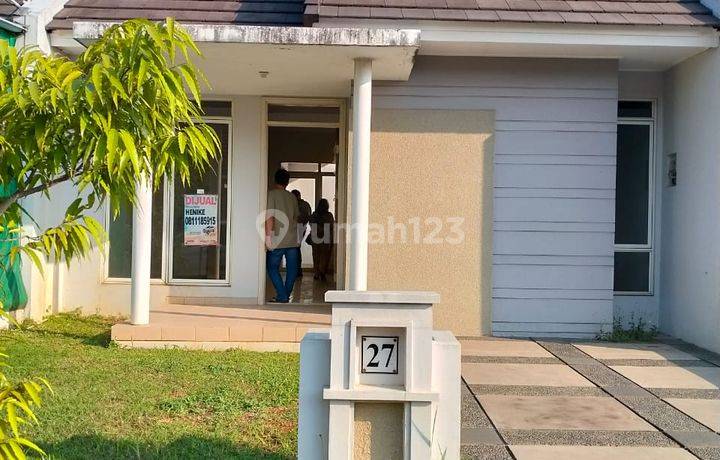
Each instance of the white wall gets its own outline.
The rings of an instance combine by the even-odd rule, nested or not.
[[[619,100],[652,100],[655,104],[655,161],[653,169],[654,178],[653,241],[653,291],[651,295],[615,295],[614,300],[614,317],[620,319],[626,324],[632,319],[638,321],[641,317],[644,322],[657,326],[659,322],[659,300],[660,266],[662,255],[660,249],[661,241],[662,191],[664,186],[663,163],[663,73],[657,72],[619,72]]]
[[[612,321],[613,305],[612,289],[616,136],[616,110],[618,91],[617,62],[608,60],[465,58],[419,56],[408,83],[378,83],[374,89],[375,107],[391,108],[496,110],[494,183],[493,330],[496,335],[536,335],[593,336]]]
[[[260,208],[261,184],[260,164],[261,160],[262,101],[261,97],[218,98],[233,101],[233,119],[231,175],[230,245],[229,286],[171,286],[154,283],[151,288],[151,306],[164,304],[167,296],[216,297],[233,298],[236,302],[253,303],[257,301],[260,242],[255,225]],[[69,270],[63,267],[60,293],[61,305],[54,308],[66,311],[79,308],[88,313],[97,312],[128,315],[130,310],[130,282],[106,283],[106,259],[96,250],[88,260],[74,262]],[[40,218],[40,225],[49,226],[59,223],[66,205],[76,196],[72,187],[64,185],[53,188],[52,202],[44,198],[34,198],[30,204]],[[95,217],[107,226],[105,207],[96,212]]]
[[[664,109],[665,117],[665,144],[663,159],[667,153],[677,153],[677,187],[663,189],[662,230],[663,237],[660,294],[660,327],[662,331],[720,353],[720,239],[717,232],[720,227],[720,130],[717,125],[720,118],[720,51],[714,49],[694,57],[672,68],[665,75]]]

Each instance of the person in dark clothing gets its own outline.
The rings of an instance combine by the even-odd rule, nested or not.
[[[298,239],[301,243],[305,235],[310,216],[312,212],[310,204],[306,201],[302,199],[300,190],[294,189],[291,193],[297,198],[300,212],[297,225],[298,229]],[[302,249],[299,254],[298,271],[298,277],[303,277],[302,266]]]
[[[323,198],[318,203],[316,210],[310,217],[310,234],[307,241],[312,245],[313,261],[315,273],[313,278],[326,281],[331,259],[334,240],[334,216],[329,210],[329,201]]]

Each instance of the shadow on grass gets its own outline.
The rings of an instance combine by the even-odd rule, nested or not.
[[[252,447],[234,444],[226,440],[191,436],[182,437],[168,444],[163,445],[159,444],[136,443],[125,440],[115,440],[96,435],[77,435],[57,443],[41,445],[51,459],[76,460],[99,459],[141,459],[145,460],[194,459],[263,459],[284,460],[292,457],[275,453]]]

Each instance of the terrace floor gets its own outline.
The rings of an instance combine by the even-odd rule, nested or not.
[[[611,343],[477,338],[462,338],[462,448],[464,457],[473,459],[560,460],[582,459],[597,460],[635,459],[650,460],[720,459],[720,356],[678,341],[648,344],[615,344]]]
[[[299,343],[307,329],[327,327],[330,323],[330,305],[271,304],[260,306],[206,306],[170,304],[152,309],[150,313],[150,324],[143,326],[121,323],[113,326],[111,332],[112,340],[122,346],[144,348],[179,347],[183,348],[215,350],[238,348],[260,351],[299,351]]]

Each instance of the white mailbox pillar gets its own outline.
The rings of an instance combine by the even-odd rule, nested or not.
[[[460,444],[460,347],[451,332],[432,330],[432,304],[439,301],[437,293],[415,292],[329,291],[325,299],[333,305],[331,331],[314,331],[305,335],[301,345],[301,371],[298,457],[302,459],[358,460],[366,458],[411,459],[459,458]]]

